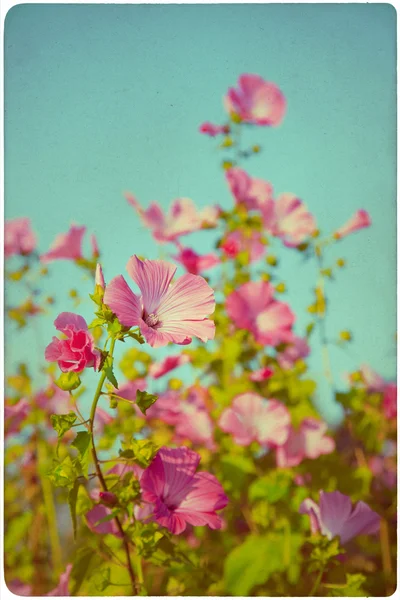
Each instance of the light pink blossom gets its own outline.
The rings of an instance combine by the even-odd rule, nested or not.
[[[334,451],[335,447],[335,443],[333,439],[325,435],[327,428],[326,423],[317,420],[313,418],[305,418],[301,424],[298,430],[290,428],[289,436],[284,444],[277,449],[276,458],[278,467],[291,467],[296,466],[302,462],[305,458],[314,459],[321,455],[328,454]]]
[[[371,224],[371,220],[368,212],[364,210],[358,210],[344,225],[335,231],[333,235],[335,239],[341,239],[346,236],[363,228],[369,227]]]
[[[221,134],[225,134],[229,133],[229,127],[225,125],[226,126],[215,125],[209,122],[205,122],[199,126],[199,132],[203,134],[208,135],[211,137],[214,137]]]
[[[64,572],[60,576],[58,585],[51,591],[46,594],[46,596],[70,596],[69,587],[69,581],[73,565],[68,563]]]
[[[388,419],[397,419],[397,387],[396,383],[388,383],[385,387],[384,392],[383,401],[382,405],[385,416]]]
[[[313,216],[307,209],[304,203],[292,193],[285,193],[278,196],[273,205],[270,203],[263,207],[263,215],[264,225],[267,231],[272,235],[281,238],[285,246],[290,247],[295,247],[306,241],[317,229],[315,220]]]
[[[122,275],[116,277],[107,285],[104,297],[104,301],[117,316],[122,324],[128,327],[137,326],[148,343],[154,347],[164,346],[170,342],[181,344],[191,343],[193,335],[204,341],[215,338],[215,323],[206,317],[214,311],[215,305],[213,290],[202,277],[191,274],[186,274],[178,278],[174,284],[170,285],[177,268],[168,262],[157,260],[141,260],[134,256],[128,262],[127,267],[128,273],[138,286],[142,294],[138,296],[133,293]]]
[[[26,255],[30,254],[34,251],[36,244],[36,237],[31,228],[30,218],[22,217],[5,221],[4,230],[4,256],[7,258],[13,255]]]
[[[219,425],[222,430],[232,434],[236,443],[241,446],[247,446],[256,441],[262,445],[270,445],[279,446],[285,443],[289,434],[290,418],[290,414],[283,404],[273,399],[266,400],[256,393],[250,392],[236,396],[233,401],[231,406],[223,411],[219,419]]]
[[[308,356],[310,352],[310,348],[305,338],[294,336],[292,340],[277,356],[277,360],[281,368],[286,370],[292,368],[297,360],[304,358]]]
[[[70,260],[76,260],[82,258],[82,241],[86,230],[86,226],[80,226],[72,225],[67,233],[57,235],[49,250],[40,257],[41,261],[47,263],[52,261],[61,259]]]
[[[153,363],[150,367],[148,372],[150,377],[157,379],[161,377],[182,365],[190,362],[190,356],[183,354],[172,356],[167,357],[162,361]]]
[[[359,535],[375,534],[379,529],[380,523],[380,518],[378,514],[372,510],[368,505],[361,501],[353,507],[350,498],[338,491],[330,492],[320,491],[320,501],[318,506],[313,500],[309,499],[304,500],[300,507],[299,513],[309,514],[312,534],[318,532],[330,539],[338,535],[342,544],[346,544],[350,540]]]
[[[252,372],[249,377],[251,381],[257,382],[261,382],[265,380],[270,378],[273,374],[273,370],[268,367],[264,367]]]
[[[188,272],[197,275],[216,266],[220,262],[218,257],[215,253],[211,253],[203,255],[199,255],[193,250],[189,248],[180,248],[179,254],[172,257],[178,262],[183,265]]]
[[[226,171],[226,178],[231,192],[235,199],[237,204],[244,204],[248,210],[269,209],[273,206],[273,188],[271,184],[263,180],[251,177],[242,168],[235,167]]]
[[[293,339],[292,326],[295,320],[295,316],[288,305],[273,299],[274,287],[268,282],[261,281],[257,282],[250,281],[241,286],[227,297],[226,304],[228,314],[237,327],[251,331],[259,344],[275,346],[281,343],[287,343]]]
[[[280,124],[285,113],[286,105],[285,97],[279,88],[273,83],[265,81],[260,76],[251,74],[244,74],[239,77],[237,88],[230,88],[224,99],[224,104],[227,111],[230,114],[238,115],[242,121],[258,125],[267,126],[276,126]]]
[[[21,398],[16,404],[11,405],[9,404],[5,404],[4,409],[4,421],[5,437],[18,433],[23,422],[27,417],[30,411],[30,407],[28,402],[25,398]]]
[[[228,500],[218,480],[212,475],[206,472],[196,472],[200,459],[199,455],[185,447],[180,447],[175,449],[163,447],[159,451],[148,468],[144,472],[140,481],[143,501],[154,504],[154,520],[168,529],[174,534],[181,534],[186,528],[187,524],[198,526],[206,525],[213,529],[221,529],[221,519],[215,512],[227,506]]]
[[[248,252],[250,262],[254,262],[258,260],[264,255],[265,247],[261,240],[261,233],[254,230],[249,231],[248,233],[242,230],[237,230],[232,232],[228,233],[220,245],[220,247],[229,258],[234,258],[241,252]]]
[[[93,367],[97,370],[100,363],[101,355],[99,351],[94,348],[94,341],[92,336],[89,332],[85,319],[79,315],[67,312],[62,312],[56,319],[54,323],[56,329],[65,335],[67,339],[59,339],[53,336],[53,341],[46,347],[45,354],[46,361],[53,362],[57,361],[60,369],[64,372],[81,372],[86,368]]]

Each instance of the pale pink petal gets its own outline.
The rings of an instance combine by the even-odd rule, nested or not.
[[[142,310],[140,299],[132,292],[122,275],[119,275],[112,279],[106,288],[103,301],[115,313],[122,324],[127,327],[138,326],[141,320]]]
[[[176,271],[176,267],[172,264],[161,260],[148,260],[142,261],[135,255],[129,259],[127,266],[128,273],[138,286],[142,293],[142,300],[144,308],[147,314],[155,313],[160,305],[160,300],[166,295],[172,279]]]

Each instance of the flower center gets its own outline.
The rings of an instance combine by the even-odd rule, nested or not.
[[[149,327],[153,327],[159,323],[159,319],[157,315],[153,313],[151,313],[146,317],[145,322]]]

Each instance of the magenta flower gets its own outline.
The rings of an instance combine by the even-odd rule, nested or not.
[[[251,74],[244,74],[239,77],[238,84],[238,88],[230,88],[224,99],[224,104],[227,111],[230,114],[238,115],[242,121],[258,125],[267,126],[276,126],[280,124],[285,113],[286,105],[285,97],[278,87],[274,84],[263,80],[260,76]]]
[[[46,594],[46,596],[70,596],[69,587],[69,581],[73,565],[68,563],[64,572],[60,576],[58,585],[51,591]]]
[[[5,404],[4,409],[4,423],[5,437],[18,433],[23,422],[27,417],[30,411],[30,407],[27,399],[21,398],[17,403],[13,405]]]
[[[58,362],[59,368],[64,372],[81,372],[86,368],[93,367],[96,371],[100,364],[101,355],[99,351],[94,348],[94,341],[92,336],[89,332],[85,319],[79,315],[67,312],[63,312],[58,316],[54,322],[56,329],[64,334],[67,339],[59,339],[53,336],[53,341],[46,347],[45,354],[46,360],[50,362]]]
[[[234,258],[241,252],[247,251],[249,255],[249,261],[254,262],[260,259],[264,253],[265,247],[261,240],[261,233],[255,230],[251,230],[247,232],[242,230],[237,230],[227,234],[227,235],[220,245],[220,247],[229,258]]]
[[[289,436],[284,444],[277,449],[276,453],[277,467],[290,467],[297,466],[306,458],[314,459],[321,455],[328,454],[334,451],[335,447],[335,443],[333,439],[325,435],[327,428],[326,423],[312,418],[305,418],[297,431],[292,428],[290,430]]]
[[[174,534],[181,534],[186,528],[187,524],[198,526],[206,525],[213,529],[220,529],[222,524],[221,519],[215,512],[227,506],[228,500],[218,480],[212,475],[206,472],[195,473],[201,457],[196,453],[183,446],[175,449],[164,447],[160,449],[150,465],[144,472],[140,481],[143,501],[154,504],[154,520],[168,529]]]
[[[255,441],[262,445],[270,445],[279,446],[285,443],[289,434],[290,418],[290,414],[284,405],[274,399],[266,400],[257,394],[252,392],[241,394],[235,397],[230,407],[224,410],[219,419],[219,425],[222,430],[232,434],[236,443],[241,446],[247,446]]]
[[[340,239],[346,236],[363,228],[369,227],[371,224],[371,220],[368,212],[364,210],[358,210],[344,225],[335,231],[333,235],[335,239]]]
[[[364,535],[376,533],[379,529],[380,523],[380,517],[377,513],[370,509],[368,505],[361,501],[353,507],[350,498],[338,491],[330,492],[320,491],[320,501],[319,506],[311,499],[304,500],[300,507],[299,513],[309,514],[312,534],[318,532],[330,539],[338,535],[342,544],[346,544],[350,540],[359,535]]]
[[[128,327],[137,326],[149,344],[154,347],[164,346],[170,342],[186,345],[192,341],[192,335],[204,341],[215,338],[215,323],[206,317],[214,311],[215,303],[213,291],[202,277],[190,274],[179,277],[174,284],[170,285],[177,268],[170,263],[158,260],[142,260],[133,255],[127,263],[127,271],[140,289],[142,295],[138,296],[133,293],[122,275],[115,277],[107,286],[103,300],[117,316],[121,323]]]
[[[287,370],[293,367],[297,360],[304,358],[308,356],[310,352],[310,348],[305,338],[294,336],[292,340],[277,356],[277,360],[281,368]]]
[[[149,376],[153,378],[153,379],[157,379],[161,377],[180,366],[189,362],[190,362],[190,356],[183,354],[178,355],[166,357],[163,361],[154,363],[150,366],[149,371]]]
[[[384,414],[387,419],[396,419],[397,415],[397,387],[396,383],[388,383],[385,388],[384,392],[383,401],[383,405],[382,403]]]
[[[226,171],[226,178],[231,192],[235,199],[237,204],[244,204],[248,210],[256,210],[269,207],[273,204],[273,186],[267,182],[260,179],[250,177],[243,169],[236,167]]]
[[[261,382],[265,380],[270,378],[273,374],[273,370],[268,367],[264,367],[252,372],[249,377],[251,381],[257,382]]]
[[[36,245],[36,237],[31,228],[30,218],[22,217],[5,221],[4,232],[4,251],[5,259],[13,255],[28,255],[32,253]]]
[[[303,202],[293,194],[287,193],[279,195],[274,204],[268,204],[263,209],[264,224],[268,232],[272,235],[281,238],[285,246],[290,247],[295,247],[304,242],[316,231],[316,223],[314,217],[307,209]]]
[[[259,344],[275,346],[281,343],[287,343],[293,339],[292,326],[295,320],[295,316],[287,304],[277,301],[273,297],[274,290],[272,285],[268,282],[261,281],[257,282],[250,281],[241,286],[227,297],[226,304],[228,314],[237,327],[251,331]]]
[[[50,262],[54,260],[64,259],[67,260],[76,260],[82,258],[82,241],[86,230],[86,226],[78,226],[72,225],[67,233],[57,235],[49,250],[40,257],[42,262]]]
[[[180,248],[179,254],[171,257],[184,266],[187,272],[198,275],[204,271],[214,267],[220,262],[218,257],[215,253],[211,253],[203,255],[199,255],[193,250],[189,248]]]
[[[229,128],[230,127],[226,126],[215,125],[209,122],[204,122],[204,123],[200,125],[199,130],[200,133],[214,137],[221,134],[225,134],[229,133]]]

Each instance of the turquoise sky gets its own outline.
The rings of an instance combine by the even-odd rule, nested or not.
[[[338,387],[345,386],[343,374],[366,362],[388,379],[395,377],[396,278],[396,14],[389,4],[311,5],[18,5],[8,13],[5,28],[5,50],[6,218],[29,215],[39,238],[41,252],[45,251],[57,233],[66,231],[72,221],[85,225],[98,236],[107,281],[124,270],[128,257],[135,252],[155,259],[160,251],[122,196],[122,190],[131,190],[144,205],[155,199],[165,208],[174,197],[189,196],[201,207],[214,202],[228,208],[233,204],[219,164],[223,156],[214,143],[196,132],[201,121],[223,122],[222,96],[242,72],[257,73],[279,85],[288,101],[286,118],[279,128],[260,128],[247,135],[248,142],[260,142],[263,152],[247,164],[250,174],[269,180],[277,192],[293,192],[303,199],[315,215],[320,229],[328,234],[342,224],[360,207],[369,211],[374,226],[342,241],[331,250],[332,260],[343,255],[349,263],[329,289],[329,335],[334,338],[340,329],[350,329],[355,337],[347,352],[332,348],[332,360]],[[290,289],[284,297],[298,314],[298,334],[310,320],[304,309],[311,302],[316,266],[303,263],[298,253],[274,243],[281,260],[280,273]],[[39,367],[42,350],[54,332],[50,318],[37,320],[36,331],[18,332],[7,328],[6,357],[8,366],[29,358],[35,345],[35,359]],[[92,290],[92,282],[84,280],[74,265],[60,261],[51,265],[52,278],[44,286],[58,296],[57,312],[72,309],[71,301],[62,293],[77,286],[84,295]],[[335,419],[330,393],[321,383],[317,403],[328,418]],[[203,231],[192,238],[197,251],[211,251],[215,234]],[[310,365],[319,382],[322,370],[316,338]],[[78,311],[91,321],[91,302],[85,302]]]

